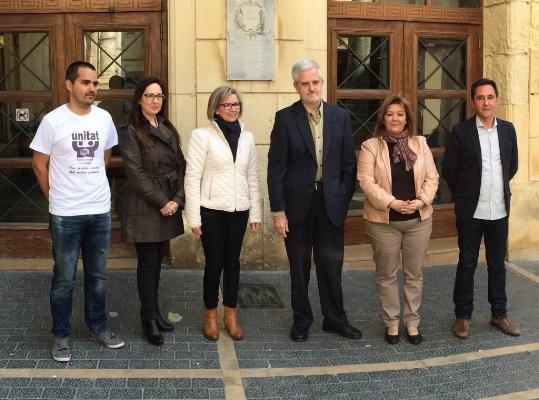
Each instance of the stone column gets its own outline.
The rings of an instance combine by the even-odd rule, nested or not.
[[[539,236],[536,229],[539,223],[539,130],[535,128],[537,115],[539,115],[539,40],[539,1],[504,0],[486,0],[484,7],[484,75],[497,81],[500,92],[498,117],[512,121],[516,128],[519,152],[519,169],[510,186],[513,193],[509,229],[509,248],[508,255],[509,261],[521,258],[539,258]]]

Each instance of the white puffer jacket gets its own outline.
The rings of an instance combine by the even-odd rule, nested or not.
[[[188,223],[191,228],[201,226],[200,206],[211,209],[231,212],[249,210],[249,223],[262,222],[256,152],[253,134],[244,130],[244,125],[240,121],[241,129],[235,162],[229,145],[224,135],[216,123],[212,121],[208,127],[193,130],[189,142],[186,157],[187,164],[184,184],[186,200],[185,210]]]

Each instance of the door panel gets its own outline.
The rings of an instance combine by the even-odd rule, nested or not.
[[[0,15],[0,191],[2,195],[0,201],[0,245],[2,258],[43,258],[50,257],[50,241],[47,228],[48,214],[48,203],[40,191],[31,168],[31,152],[28,147],[42,118],[59,101],[59,89],[55,79],[64,63],[63,50],[54,53],[53,48],[62,48],[62,35],[63,17],[50,15]]]
[[[360,25],[354,20],[330,20],[328,40],[331,44],[331,60],[328,73],[330,77],[328,97],[329,102],[337,105],[349,111],[355,144],[358,150],[362,142],[370,136],[373,130],[380,105],[389,94],[401,92],[403,88],[403,77],[399,74],[402,69],[402,32],[403,22],[363,21]],[[351,210],[361,210],[363,206],[364,195],[357,189],[350,206]],[[353,224],[355,228],[353,236],[365,236],[362,227],[358,227]],[[349,227],[346,232],[351,232]]]
[[[71,44],[68,48],[67,56],[69,60],[83,59],[89,62],[93,61],[98,69],[98,74],[101,78],[110,68],[122,76],[126,77],[126,82],[131,82],[145,75],[151,75],[164,76],[162,68],[161,17],[161,13],[116,13],[106,14],[106,18],[89,18],[87,14],[70,14],[66,21],[66,29],[71,35]],[[106,86],[106,82],[100,82],[101,93]],[[132,84],[127,86],[132,88]]]
[[[99,89],[95,104],[111,113],[118,132],[126,129],[126,123],[130,113],[133,91],[142,77],[150,75],[164,76],[162,69],[161,12],[149,13],[107,14],[107,18],[89,19],[87,14],[71,14],[65,26],[73,38],[73,45],[67,55],[68,61],[80,59],[91,63],[96,66],[99,82]],[[122,242],[120,236],[120,220],[123,210],[123,201],[127,183],[120,157],[119,150],[116,146],[113,150],[113,162],[107,173],[111,187],[113,228],[109,258],[135,257],[135,253],[133,244]]]
[[[404,42],[414,44],[411,49],[412,66],[404,71],[406,83],[405,93],[411,100],[416,118],[418,133],[426,137],[439,172],[441,168],[444,152],[452,127],[473,113],[469,96],[469,89],[473,81],[481,77],[482,67],[482,59],[479,49],[479,41],[481,33],[481,27],[477,25],[406,23],[404,27]],[[456,236],[451,192],[440,173],[439,187],[435,199],[434,228],[443,236]],[[449,226],[439,226],[449,221]]]

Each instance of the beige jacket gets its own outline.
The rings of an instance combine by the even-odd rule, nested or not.
[[[239,139],[235,163],[229,144],[216,123],[212,121],[208,127],[193,130],[189,142],[186,157],[187,164],[184,184],[186,199],[185,211],[188,222],[190,228],[201,226],[200,206],[216,210],[228,211],[228,212],[249,210],[249,222],[253,223],[262,221],[256,152],[253,134],[244,130],[244,126],[240,122],[242,130]]]
[[[391,168],[388,147],[386,141],[381,138],[377,137],[363,142],[358,159],[357,178],[365,197],[363,216],[368,221],[389,224],[389,205],[395,198],[392,194],[392,181]],[[409,139],[409,146],[417,155],[417,159],[413,167],[416,194],[418,199],[422,200],[427,205],[419,210],[420,216],[422,220],[430,218],[433,212],[432,203],[438,187],[439,176],[434,163],[432,154],[423,136],[414,136]]]

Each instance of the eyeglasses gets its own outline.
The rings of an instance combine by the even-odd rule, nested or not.
[[[220,104],[217,106],[222,106],[226,111],[230,110],[233,108],[237,109],[241,109],[241,103],[222,103],[224,104]]]
[[[149,101],[152,102],[156,99],[159,101],[163,101],[165,99],[165,95],[163,94],[156,94],[150,93],[146,93],[142,95]]]

